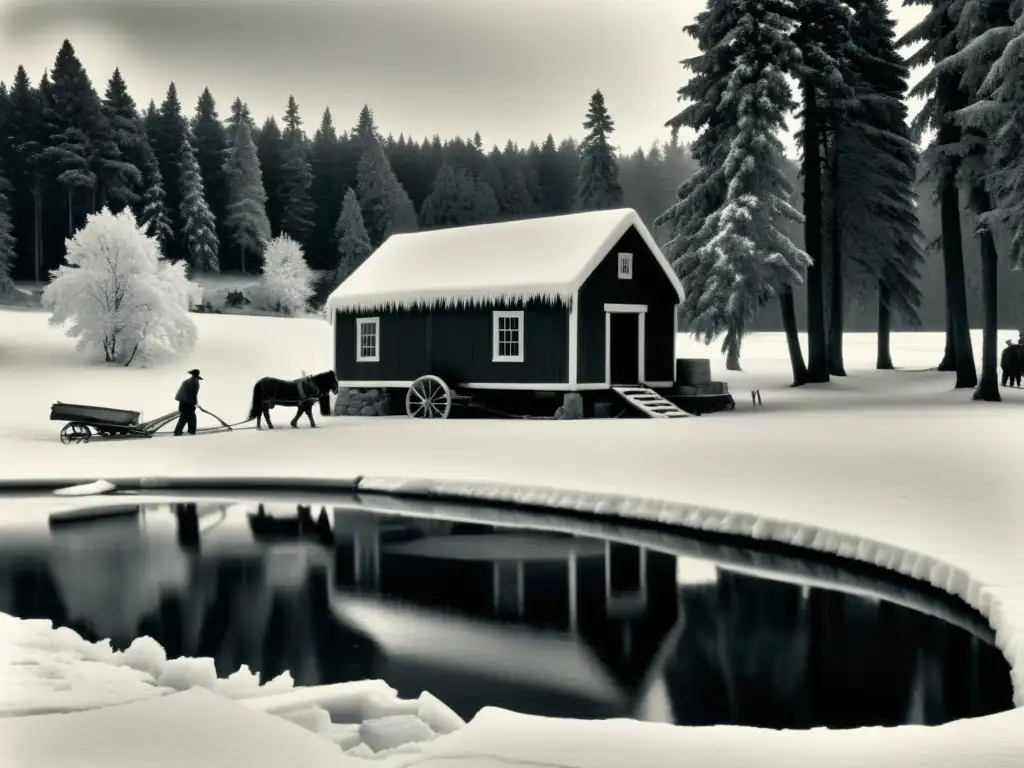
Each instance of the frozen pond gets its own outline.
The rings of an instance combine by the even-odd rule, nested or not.
[[[501,523],[504,513],[461,506],[447,520],[436,504],[422,517],[409,516],[415,505],[405,501],[402,515],[351,506],[298,507],[294,504],[149,504],[112,510],[133,513],[100,521],[56,524],[21,518],[0,527],[0,611],[71,627],[90,640],[109,638],[120,649],[142,634],[156,638],[171,656],[212,656],[222,676],[245,664],[268,679],[288,669],[301,686],[381,677],[408,699],[427,689],[468,720],[486,704],[542,715],[583,718],[627,717],[689,725],[736,724],[783,728],[934,724],[1011,709],[1010,669],[978,616],[936,596],[829,564],[795,562],[726,543],[591,524],[574,534],[548,526]]]

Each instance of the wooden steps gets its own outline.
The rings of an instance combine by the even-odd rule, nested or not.
[[[612,391],[637,411],[650,418],[683,418],[689,416],[686,412],[648,387],[639,385],[637,386],[612,386]]]

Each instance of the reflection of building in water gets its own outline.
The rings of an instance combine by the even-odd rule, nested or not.
[[[595,716],[631,715],[657,653],[677,618],[676,557],[632,546],[559,534],[472,524],[383,517],[344,510],[335,514],[334,609],[339,618],[357,626],[387,648],[401,618],[415,605],[416,622],[405,622],[416,643],[402,642],[388,668],[401,663],[410,675],[408,659],[441,652],[441,657],[419,661],[417,676],[425,686],[461,687],[432,679],[459,672],[479,676],[482,658],[493,656],[492,675],[503,676],[503,690],[517,682],[533,688],[562,688],[564,695],[591,697]],[[481,685],[467,685],[450,693],[470,711],[474,710],[465,696],[480,695]],[[552,709],[565,707],[551,698]],[[438,631],[431,640],[430,624]],[[604,677],[608,685],[594,687]]]
[[[320,508],[245,504],[222,508],[200,504],[153,505],[140,517],[61,527],[33,547],[0,542],[0,610],[71,626],[93,640],[109,632],[121,646],[137,635],[152,635],[173,655],[213,656],[222,675],[244,663],[268,677],[289,669],[303,685],[369,678],[384,678],[408,698],[430,689],[468,718],[487,705],[572,717],[634,717],[690,724],[743,723],[762,727],[851,726],[916,722],[928,724],[991,713],[1013,703],[1006,660],[982,638],[897,604],[805,586],[800,581],[708,559],[677,558],[633,546],[528,530],[343,511],[330,517]]]

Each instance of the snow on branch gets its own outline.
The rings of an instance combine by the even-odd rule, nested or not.
[[[266,307],[291,315],[301,315],[308,311],[309,301],[313,294],[314,274],[306,261],[301,245],[285,233],[270,240],[263,255],[264,261],[262,290],[266,295],[266,301],[272,306]]]
[[[156,239],[147,235],[128,208],[116,215],[104,208],[101,212],[89,215],[85,224],[67,243],[66,264],[50,272],[51,280],[42,294],[43,304],[51,310],[50,324],[66,328],[67,335],[77,339],[76,348],[83,352],[102,353],[103,361],[130,365],[133,361],[150,362],[159,351],[182,353],[193,350],[197,337],[197,329],[189,314],[190,304],[200,302],[201,288],[187,280],[184,263],[172,263],[163,259]]]

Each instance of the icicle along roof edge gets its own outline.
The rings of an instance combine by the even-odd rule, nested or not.
[[[419,311],[459,309],[469,308],[518,309],[531,302],[539,302],[554,306],[561,305],[571,311],[576,287],[546,287],[525,287],[517,289],[483,290],[461,294],[448,291],[442,292],[424,292],[397,294],[361,295],[350,299],[346,297],[333,297],[326,307],[332,322],[336,313],[341,312],[346,314],[403,311]]]

